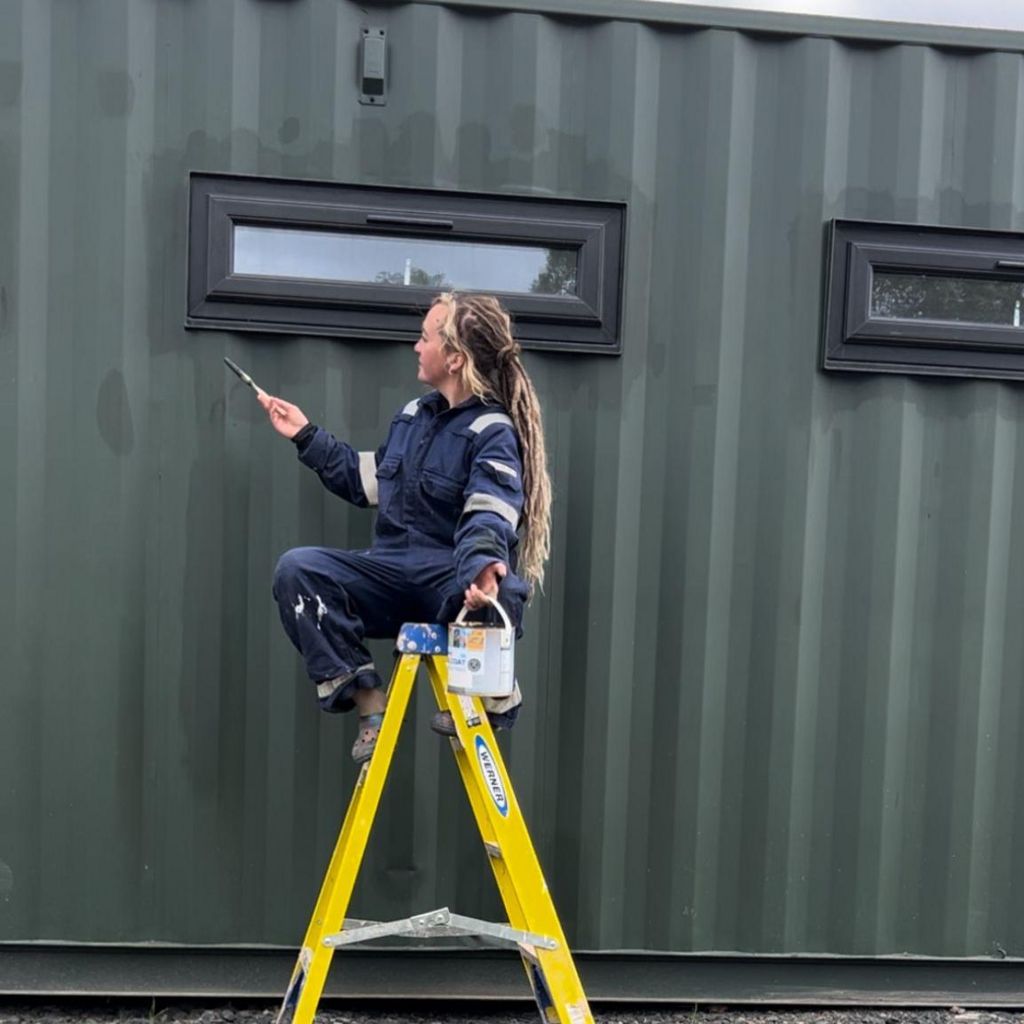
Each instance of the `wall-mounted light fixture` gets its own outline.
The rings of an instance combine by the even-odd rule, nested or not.
[[[368,105],[386,105],[386,29],[371,27],[363,28],[360,53],[360,90],[359,102]]]

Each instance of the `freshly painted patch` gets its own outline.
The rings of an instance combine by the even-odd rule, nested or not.
[[[509,805],[501,776],[489,747],[482,737],[477,736],[475,742],[477,756],[487,788],[499,811],[504,816],[508,815]]]

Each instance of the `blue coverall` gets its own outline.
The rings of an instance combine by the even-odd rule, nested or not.
[[[304,430],[298,448],[299,460],[316,472],[328,490],[360,507],[378,505],[373,545],[369,550],[347,551],[314,547],[293,548],[279,559],[272,588],[286,632],[303,657],[324,711],[351,710],[355,687],[382,686],[363,638],[394,638],[404,621],[450,622],[463,604],[463,592],[486,565],[500,560],[510,571],[500,585],[499,599],[518,628],[529,588],[515,573],[518,523],[523,503],[522,472],[519,439],[503,407],[471,398],[453,407],[436,391],[408,403],[393,419],[386,442],[375,452],[358,452],[319,427]],[[518,691],[514,700],[488,710],[504,711],[519,702]]]

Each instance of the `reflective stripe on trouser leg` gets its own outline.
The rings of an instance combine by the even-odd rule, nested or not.
[[[505,712],[522,703],[522,695],[517,680],[515,680],[512,694],[504,697],[494,697],[482,696],[481,699],[485,711],[492,713],[500,713]]]
[[[318,682],[316,687],[318,698],[322,701],[332,696],[337,690],[353,680],[356,675],[362,672],[375,672],[375,664],[371,661],[350,672],[335,678]]]

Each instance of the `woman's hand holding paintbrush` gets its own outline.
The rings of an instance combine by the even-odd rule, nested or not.
[[[292,439],[309,421],[299,407],[282,399],[260,392],[257,396],[260,403],[267,412],[271,423],[275,430],[286,438]]]

